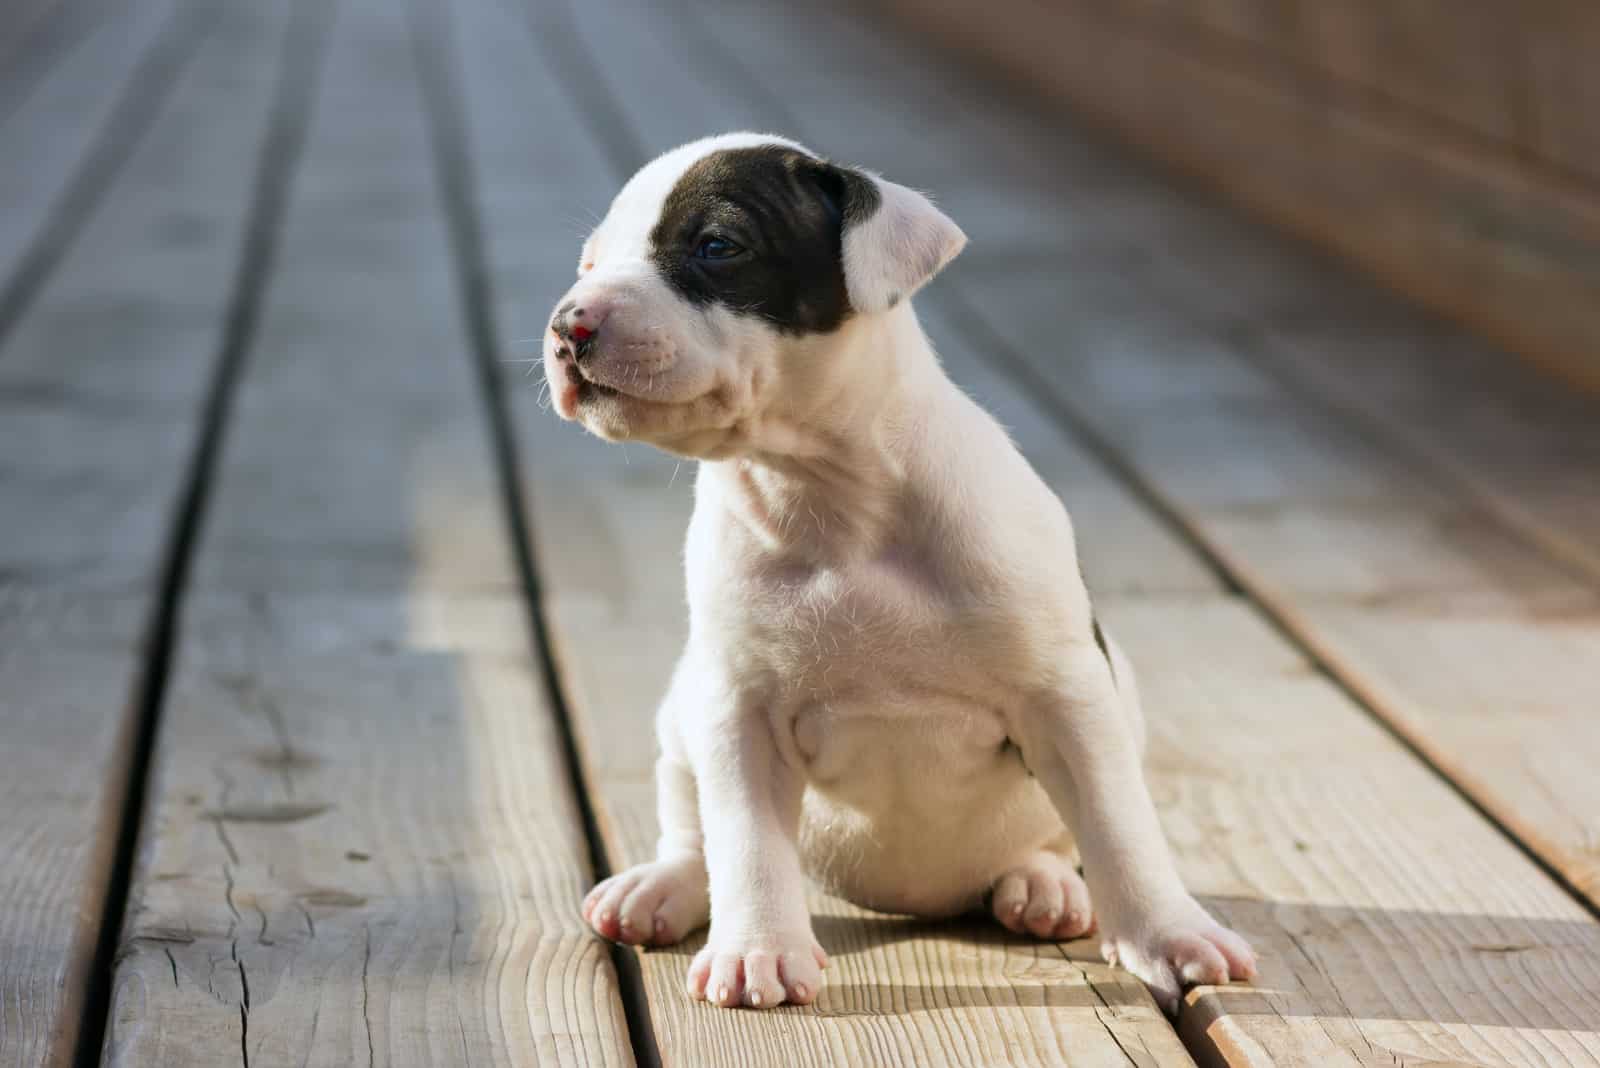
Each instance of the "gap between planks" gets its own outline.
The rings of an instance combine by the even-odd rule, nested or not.
[[[114,817],[118,828],[75,1062],[81,1068],[98,1065],[107,1027],[114,968],[144,815],[155,744],[172,664],[178,620],[197,537],[202,524],[233,398],[258,325],[261,301],[275,257],[290,180],[302,153],[311,104],[321,71],[327,31],[337,5],[316,0],[297,0],[285,38],[269,127],[262,144],[248,209],[249,223],[232,285],[213,376],[205,395],[200,429],[190,458],[162,562],[155,603],[145,628],[146,652],[129,731],[130,753],[125,783],[115,796],[122,800]]]
[[[574,728],[553,646],[530,524],[531,511],[507,400],[490,277],[476,197],[476,179],[464,129],[459,75],[452,60],[455,35],[449,9],[434,6],[430,0],[409,0],[408,9],[415,60],[419,73],[430,146],[438,177],[480,397],[487,419],[488,433],[539,676],[561,739],[562,759],[582,823],[591,868],[596,883],[613,872],[593,804],[593,792]],[[640,1068],[652,1068],[663,1063],[650,1020],[642,975],[635,954],[626,946],[611,944],[608,949],[616,971],[630,1043]]]

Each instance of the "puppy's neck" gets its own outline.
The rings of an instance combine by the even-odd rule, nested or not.
[[[808,362],[801,353],[793,363],[801,369],[779,385],[775,400],[744,428],[746,441],[736,457],[705,464],[731,510],[765,552],[793,563],[836,565],[868,557],[881,549],[904,511],[909,491],[905,458],[933,409],[938,389],[947,382],[909,303],[889,313],[855,321],[828,339],[830,350],[825,357]]]

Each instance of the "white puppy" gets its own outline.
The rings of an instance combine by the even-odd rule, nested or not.
[[[686,555],[691,634],[657,717],[660,840],[657,858],[602,882],[584,900],[584,917],[604,937],[636,944],[671,944],[710,920],[709,941],[689,967],[688,991],[723,1006],[807,1003],[817,997],[826,956],[812,933],[803,873],[863,907],[948,917],[985,904],[1011,930],[1059,940],[1099,930],[1104,953],[1141,977],[1170,1011],[1185,984],[1251,977],[1255,963],[1246,941],[1213,920],[1180,883],[1142,775],[1143,725],[1131,666],[1099,628],[1078,568],[1069,516],[992,419],[945,377],[908,300],[963,248],[965,235],[921,194],[769,136],[736,134],[699,141],[656,158],[627,184],[582,250],[578,281],[557,306],[543,357],[558,413],[608,440],[641,440],[700,462]]]

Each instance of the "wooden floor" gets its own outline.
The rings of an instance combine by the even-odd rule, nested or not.
[[[0,1065],[437,1064],[1600,1066],[1600,406],[1187,192],[1078,129],[855,9],[755,0],[140,0],[24,0],[0,15],[0,922]],[[576,903],[598,874],[647,857],[654,835],[651,712],[683,633],[678,554],[692,480],[670,458],[590,440],[545,410],[530,359],[585,232],[638,163],[684,139],[734,128],[773,129],[936,194],[973,241],[918,305],[953,376],[998,415],[1075,515],[1092,588],[1143,673],[1157,802],[1188,884],[1262,951],[1256,984],[1192,992],[1174,1023],[1087,943],[1037,946],[984,923],[925,925],[814,896],[817,931],[834,962],[818,1005],[759,1014],[708,1009],[681,993],[692,949],[618,953],[585,932]]]

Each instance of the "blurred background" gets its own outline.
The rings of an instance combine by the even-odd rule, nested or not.
[[[1600,385],[1599,340],[1600,126],[1593,117],[1600,104],[1600,22],[1587,4],[1344,0],[1328,3],[1269,0],[1008,2],[984,7],[933,0],[884,1],[896,18],[1119,137],[1285,229],[1357,264],[1363,271],[1592,391]]]
[[[0,1064],[825,1064],[1600,1065],[1600,122],[1600,11],[1575,0],[1031,0],[784,3],[779,0],[5,0],[0,3]],[[685,636],[680,545],[692,503],[693,466],[643,447],[602,444],[549,413],[536,358],[553,303],[570,284],[582,241],[632,171],[675,144],[734,129],[770,130],[932,194],[972,241],[915,304],[951,378],[994,412],[1071,513],[1095,607],[1138,664],[1150,725],[1149,781],[1185,882],[1262,955],[1254,986],[1194,990],[1173,1021],[1092,943],[1026,943],[981,918],[939,925],[871,914],[815,892],[810,907],[833,964],[817,1006],[774,1013],[716,1013],[681,994],[694,940],[642,953],[603,944],[576,907],[594,880],[652,855],[655,837],[652,714]]]

